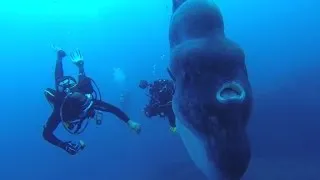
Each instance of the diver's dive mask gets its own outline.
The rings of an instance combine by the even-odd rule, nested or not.
[[[77,83],[75,79],[76,78],[74,78],[70,76],[64,76],[64,77],[59,80],[58,79],[57,90],[60,92],[65,92],[67,94],[71,93],[73,88],[74,89],[77,85]]]

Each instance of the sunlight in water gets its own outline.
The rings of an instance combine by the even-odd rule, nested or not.
[[[109,11],[113,10],[117,7],[124,7],[121,5],[126,5],[127,8],[129,4],[129,6],[133,3],[126,0],[109,1],[95,0],[13,0],[9,1],[0,1],[0,13],[2,14],[6,13],[22,15],[49,15],[47,16],[54,15],[72,15],[70,16],[77,15],[94,16],[98,15],[101,10],[107,8]]]

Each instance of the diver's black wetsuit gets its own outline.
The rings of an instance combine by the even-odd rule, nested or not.
[[[55,96],[55,100],[53,103],[53,111],[48,120],[44,128],[43,132],[43,136],[45,140],[56,146],[63,148],[65,143],[57,138],[53,133],[58,126],[61,121],[60,114],[60,109],[66,95],[64,92],[59,92],[58,87],[61,80],[64,76],[62,61],[62,57],[58,56],[56,63],[55,74],[55,82],[56,90],[53,92]],[[99,100],[95,100],[93,106],[95,110],[113,113],[115,115],[120,119],[127,123],[129,121],[129,117],[122,111],[118,108],[108,103]],[[79,67],[79,72],[77,88],[79,92],[86,94],[92,94],[93,88],[90,79],[85,76],[84,68],[83,65]]]
[[[152,84],[151,84],[149,89],[150,99],[149,103],[145,108],[144,110],[147,117],[159,116],[162,117],[167,117],[169,121],[170,126],[172,127],[176,127],[175,120],[175,116],[172,107],[172,99],[174,91],[174,86],[172,81],[160,79],[161,80],[157,80]]]

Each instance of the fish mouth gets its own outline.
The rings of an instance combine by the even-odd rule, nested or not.
[[[226,104],[224,103],[237,102],[243,102],[246,97],[246,93],[242,85],[236,82],[226,82],[228,83],[224,83],[219,89],[216,94],[216,99],[221,103]]]
[[[200,152],[204,152],[206,157],[201,159],[204,161],[199,161],[197,167],[203,171],[209,179],[213,177],[220,180],[240,180],[246,172],[251,158],[251,152],[249,140],[246,131],[247,113],[249,113],[250,91],[247,91],[246,83],[231,81],[222,84],[215,89],[213,98],[203,98],[203,94],[213,94],[211,89],[202,94],[196,93],[196,90],[190,91],[183,91],[186,93],[176,93],[175,96],[173,106],[175,114],[181,123],[192,132],[194,136],[199,138],[202,143],[202,147],[204,151],[198,151],[198,154],[190,150],[190,152],[196,154],[192,161],[196,162],[197,156]],[[186,138],[185,146],[188,148],[186,144],[190,139]],[[189,142],[190,146],[195,145]]]

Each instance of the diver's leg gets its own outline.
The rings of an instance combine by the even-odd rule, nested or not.
[[[176,127],[176,120],[175,115],[173,111],[171,105],[169,110],[168,108],[168,111],[166,115],[168,118],[170,126],[174,128]]]
[[[108,103],[98,100],[94,102],[96,103],[95,104],[94,106],[96,110],[98,110],[111,113],[113,114],[126,123],[128,123],[128,122],[130,119],[122,110]]]

